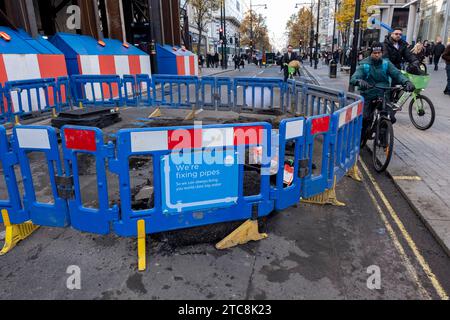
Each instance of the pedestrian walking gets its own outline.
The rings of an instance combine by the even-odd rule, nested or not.
[[[240,66],[243,68],[241,69],[245,69],[245,64],[246,56],[244,55],[242,55],[240,61]]]
[[[216,52],[214,56],[214,64],[215,68],[218,68],[220,59],[218,52]]]
[[[434,63],[435,67],[434,70],[437,71],[438,71],[438,67],[439,61],[442,55],[445,50],[445,46],[442,44],[442,40],[439,36],[436,40],[436,43],[433,52]]]
[[[233,57],[233,59],[235,66],[235,71],[236,69],[240,71],[240,66],[241,66],[240,62],[240,58],[236,53]]]
[[[434,42],[431,42],[429,46],[429,56],[428,54],[429,60],[429,64],[432,65],[433,63],[433,54],[435,45]]]
[[[419,62],[423,63],[426,57],[426,50],[423,44],[420,41],[415,44],[411,51],[416,57],[419,61]]]
[[[442,56],[442,58],[446,63],[447,82],[446,89],[445,87],[444,94],[445,94],[450,96],[450,44],[448,44]]]

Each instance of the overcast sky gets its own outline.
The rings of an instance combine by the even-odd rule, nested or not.
[[[266,21],[269,28],[269,34],[272,42],[277,49],[281,49],[285,47],[287,41],[286,30],[286,24],[290,16],[298,11],[300,9],[295,9],[295,4],[297,3],[308,2],[303,0],[252,0],[253,5],[263,4],[267,4],[267,11],[262,7],[253,8],[256,12],[261,14],[266,17]],[[246,0],[246,9],[249,9],[250,0]]]

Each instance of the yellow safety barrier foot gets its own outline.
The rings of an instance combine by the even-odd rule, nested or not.
[[[347,176],[358,182],[362,182],[362,176],[360,171],[356,163],[352,168],[347,174]]]
[[[191,112],[189,112],[189,114],[185,117],[184,121],[187,121],[194,120],[197,114],[196,111],[195,107],[194,106]]]
[[[153,118],[157,118],[162,116],[162,113],[160,108],[157,108],[155,111],[150,114],[148,118],[150,119]]]
[[[223,240],[216,245],[216,249],[221,250],[228,249],[236,246],[245,244],[251,241],[259,241],[268,238],[268,235],[265,233],[259,233],[258,222],[257,220],[248,220]]]
[[[52,116],[53,118],[57,118],[58,117],[57,112],[55,108],[52,108]]]
[[[7,210],[2,210],[2,216],[4,224],[6,229],[5,234],[5,243],[3,248],[0,252],[0,256],[6,255],[9,252],[21,241],[29,237],[33,232],[40,227],[35,225],[30,222],[27,222],[23,224],[16,225],[12,225],[10,222],[9,214]]]
[[[303,203],[319,205],[330,205],[342,207],[347,205],[345,203],[341,202],[337,199],[336,190],[336,186],[337,182],[335,177],[334,183],[332,188],[327,190],[323,193],[317,196],[312,197],[307,199],[302,199],[301,202]]]
[[[19,116],[17,114],[14,118],[14,122],[13,126],[19,126],[21,125]]]
[[[79,102],[79,107],[80,109],[84,109],[83,103],[81,102]]]
[[[143,220],[139,220],[137,225],[138,235],[138,270],[141,272],[146,270],[146,234],[145,221]]]

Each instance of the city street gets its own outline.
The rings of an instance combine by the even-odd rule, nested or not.
[[[84,234],[72,229],[41,228],[0,260],[0,299],[221,299],[225,300],[248,299],[256,300],[273,299],[447,299],[450,292],[450,259],[444,245],[430,227],[429,222],[418,214],[418,209],[402,188],[401,183],[390,177],[404,175],[405,171],[388,174],[376,174],[372,168],[369,150],[364,149],[359,165],[363,177],[363,183],[345,177],[337,187],[337,198],[345,203],[346,207],[318,206],[300,203],[294,207],[271,215],[263,225],[270,238],[224,251],[215,250],[213,243],[189,245],[173,245],[169,238],[153,236],[147,240],[148,268],[146,272],[137,272],[137,239]],[[203,75],[215,75],[223,77],[282,77],[278,67],[259,68],[246,65],[242,71],[203,70]],[[320,73],[308,68],[302,75],[313,81],[340,88],[345,84],[344,76],[332,81],[325,77],[325,69]],[[78,266],[81,271],[81,290],[68,290],[66,283],[70,276],[67,272],[69,266]],[[392,168],[410,167],[407,150],[421,147],[410,141],[398,148],[404,164],[396,164]],[[427,183],[427,176],[418,169],[416,173]],[[435,130],[443,128],[443,124],[438,121]],[[445,107],[439,99],[438,111]],[[398,126],[408,119],[401,117]],[[416,131],[417,136],[428,134]],[[437,89],[442,84],[433,82]],[[437,197],[444,198],[435,191]]]

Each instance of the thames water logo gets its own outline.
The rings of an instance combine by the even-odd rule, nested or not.
[[[69,16],[69,17],[66,22],[66,25],[69,30],[80,30],[81,28],[81,10],[79,6],[75,5],[72,5],[67,8],[66,12]]]
[[[66,273],[70,275],[67,280],[66,284],[68,289],[71,290],[81,290],[81,271],[80,267],[72,265],[68,267]]]
[[[381,288],[381,271],[379,266],[374,265],[367,267],[367,273],[370,274],[369,278],[367,280],[366,285],[367,283],[367,288],[371,290],[380,290]]]

